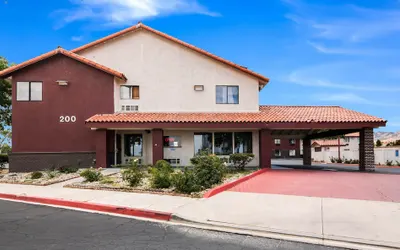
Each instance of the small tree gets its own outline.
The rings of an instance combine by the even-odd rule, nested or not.
[[[236,153],[231,155],[230,156],[230,162],[232,162],[234,167],[239,170],[242,171],[244,170],[246,165],[250,163],[254,158],[254,154],[248,153]]]
[[[382,146],[382,142],[378,139],[376,142],[376,147],[381,147]]]

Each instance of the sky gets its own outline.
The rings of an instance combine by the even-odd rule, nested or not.
[[[400,131],[400,0],[184,0],[4,0],[0,0],[0,56],[6,57],[10,62],[19,63],[61,46],[66,49],[72,49],[135,24],[140,20],[147,25],[255,71],[270,78],[270,82],[260,94],[260,104],[281,105],[336,105],[377,116],[388,120],[387,127],[378,130],[383,131]]]

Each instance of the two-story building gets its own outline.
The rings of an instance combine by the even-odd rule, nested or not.
[[[361,170],[373,170],[373,128],[385,126],[386,120],[336,106],[287,106],[259,105],[259,93],[269,82],[269,78],[149,27],[140,23],[134,26],[70,51],[60,48],[2,71],[0,77],[11,79],[13,112],[12,121],[12,152],[10,156],[10,171],[21,171],[43,169],[65,165],[92,166],[95,158],[96,166],[103,167],[126,162],[133,158],[139,158],[143,164],[152,164],[161,159],[165,159],[176,165],[185,166],[190,164],[190,158],[202,150],[208,150],[219,156],[226,157],[233,153],[254,153],[255,157],[249,166],[267,168],[271,166],[271,158],[274,153],[274,138],[293,139],[297,144],[301,138],[303,142],[304,164],[311,164],[311,139],[360,131]]]

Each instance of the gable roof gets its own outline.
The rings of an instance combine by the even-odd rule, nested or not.
[[[75,60],[95,68],[104,72],[112,75],[125,81],[127,80],[124,74],[112,69],[90,60],[82,56],[76,54],[72,52],[66,50],[62,48],[58,48],[54,50],[41,55],[32,59],[26,61],[19,64],[0,71],[0,77],[8,77],[14,72],[36,63],[49,58],[56,55],[61,54]]]
[[[308,123],[375,123],[382,124],[387,123],[383,119],[347,109],[337,106],[260,106],[260,112],[241,112],[231,113],[227,112],[221,113],[191,113],[187,112],[175,113],[159,113],[149,112],[127,113],[103,114],[98,114],[85,121],[91,123],[114,122],[122,123],[161,122],[174,122],[183,123],[187,122],[204,123],[210,123],[214,122],[223,123]]]
[[[250,75],[258,79],[260,83],[260,85],[265,86],[269,82],[269,78],[263,76],[244,67],[222,58],[190,44],[182,41],[176,38],[154,29],[139,22],[138,24],[100,39],[87,44],[72,50],[72,52],[77,53],[82,52],[82,51],[105,42],[123,35],[130,32],[135,31],[142,29],[148,31],[171,41],[181,45],[194,51],[204,55],[234,68]]]

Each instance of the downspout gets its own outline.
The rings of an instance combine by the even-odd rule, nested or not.
[[[340,137],[338,137],[338,159],[340,160],[341,159],[340,148],[341,144],[340,146]]]

